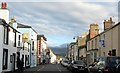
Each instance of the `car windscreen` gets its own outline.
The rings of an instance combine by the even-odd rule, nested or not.
[[[82,61],[74,61],[74,64],[84,65],[86,64]]]
[[[109,67],[113,67],[117,66],[120,62],[120,57],[108,57],[107,60],[107,64]]]
[[[68,61],[63,61],[64,63],[68,63]]]

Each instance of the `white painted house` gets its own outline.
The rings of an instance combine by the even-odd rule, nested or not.
[[[57,61],[57,57],[51,49],[50,50],[50,56],[51,60],[50,58],[50,63],[55,63]]]
[[[9,22],[9,10],[7,9],[7,5],[4,1],[1,6],[0,13],[0,41],[1,39],[0,44],[0,56],[1,54],[0,59],[0,73],[2,72],[11,71],[15,71],[17,69],[16,65],[17,57],[16,59],[17,55],[17,51],[21,50],[22,46],[22,42],[21,38],[19,39],[17,38],[22,37],[21,33],[20,33],[15,29],[8,24]]]
[[[24,51],[23,53],[25,57],[25,54],[28,55],[27,52],[28,51],[29,52],[29,56],[28,56],[30,67],[35,67],[37,64],[37,60],[36,62],[37,58],[37,32],[30,26],[18,23],[17,22],[17,27],[18,31],[20,31],[23,35],[24,40],[25,38],[24,49],[25,50],[26,50],[26,52]],[[27,47],[28,47],[28,48],[27,49]]]
[[[8,24],[6,22],[4,19],[0,19],[0,73],[3,72],[3,73],[7,71],[15,71],[17,69],[16,65],[17,57],[16,59],[17,55],[16,52],[17,54],[17,44],[18,40],[17,39],[17,35],[21,34],[15,29]]]
[[[30,66],[29,59],[29,54],[30,44],[28,42],[28,35],[24,33],[22,33],[16,36],[18,37],[17,40],[18,40],[17,45],[17,49],[18,47],[17,52],[20,52],[20,59],[24,58],[23,59],[24,64],[24,68],[26,68]],[[18,24],[14,16],[12,19],[11,17],[10,24],[10,25],[16,29],[17,30],[18,30],[17,25],[18,27]],[[22,46],[22,47],[21,48],[21,46]]]

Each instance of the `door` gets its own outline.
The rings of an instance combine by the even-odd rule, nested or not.
[[[13,67],[13,71],[15,71],[15,65],[16,55],[17,54],[13,53],[13,62],[12,63]]]

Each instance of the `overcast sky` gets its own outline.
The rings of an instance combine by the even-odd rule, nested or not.
[[[39,34],[44,34],[46,37],[48,41],[47,42],[49,46],[57,46],[61,45],[65,43],[69,43],[76,40],[73,40],[73,37],[76,36],[80,36],[83,34],[81,33],[87,32],[89,28],[89,24],[94,23],[98,23],[100,27],[101,31],[103,28],[103,22],[105,19],[109,19],[109,17],[113,17],[113,20],[117,22],[117,10],[118,5],[117,0],[106,0],[106,2],[102,1],[97,2],[93,1],[91,2],[86,0],[82,2],[78,2],[79,0],[74,0],[77,1],[77,2],[73,2],[72,0],[63,0],[66,2],[61,2],[53,0],[52,1],[54,2],[51,2],[47,0],[41,0],[40,2],[34,1],[36,0],[31,0],[31,2],[28,2],[28,0],[16,0],[21,2],[16,2],[13,0],[11,1],[13,2],[9,2],[6,0],[8,4],[8,8],[10,11],[10,17],[16,16],[17,22],[29,25],[33,27]],[[25,1],[27,2],[24,2]],[[33,1],[35,2],[32,2]]]

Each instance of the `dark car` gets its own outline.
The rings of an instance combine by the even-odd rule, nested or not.
[[[97,63],[95,64],[97,65],[93,65],[90,69],[90,72],[95,73],[117,73],[116,70],[116,68],[120,61],[120,57],[112,56],[109,56],[105,57],[101,57],[99,58]]]
[[[116,68],[116,73],[120,73],[120,64],[118,64]]]
[[[77,60],[79,61],[72,61],[72,62],[69,67],[68,69],[73,72],[75,73],[79,72],[84,73],[88,73],[89,72],[87,66],[82,60]]]

